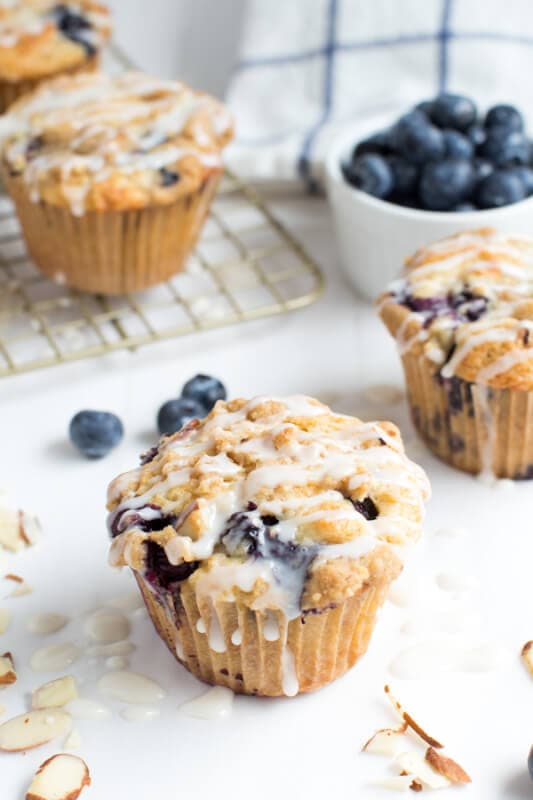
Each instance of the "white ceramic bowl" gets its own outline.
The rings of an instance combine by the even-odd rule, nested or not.
[[[346,131],[333,142],[326,159],[326,174],[328,195],[332,207],[342,266],[352,285],[366,300],[373,300],[399,274],[404,260],[418,248],[459,231],[489,226],[513,233],[533,235],[533,196],[517,203],[496,209],[468,212],[437,212],[406,208],[378,199],[350,186],[341,173],[341,162],[349,157],[355,144],[365,136],[358,127],[357,133]]]

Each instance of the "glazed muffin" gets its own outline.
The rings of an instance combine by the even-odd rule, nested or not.
[[[471,473],[518,479],[533,479],[533,238],[503,234],[491,229],[482,229],[450,237],[419,251],[407,261],[403,278],[393,283],[379,301],[380,314],[390,332],[396,339],[404,367],[413,422],[428,447],[438,456],[453,466]]]
[[[272,696],[291,695],[319,688],[345,673],[367,649],[378,609],[402,566],[402,549],[419,537],[424,504],[429,488],[424,472],[406,457],[398,429],[391,423],[364,423],[356,418],[336,414],[314,399],[296,395],[285,399],[260,397],[252,400],[219,401],[204,421],[194,420],[177,433],[165,438],[143,458],[141,467],[116,478],[109,488],[108,498],[111,565],[131,567],[157,631],[180,662],[203,681],[231,688],[234,692]]]
[[[13,101],[36,88],[42,81],[61,74],[91,71],[97,67],[101,50],[111,33],[111,22],[109,13],[105,6],[91,0],[78,0],[74,2],[58,3],[53,0],[4,0],[0,5],[0,114],[4,112]]]
[[[1,164],[5,185],[15,204],[30,255],[43,273],[77,289],[109,294],[140,290],[167,279],[182,268],[201,228],[222,171],[221,149],[232,137],[231,119],[223,106],[213,98],[190,89],[180,82],[160,80],[135,72],[113,77],[97,73],[56,79],[26,97],[20,99],[0,121]]]

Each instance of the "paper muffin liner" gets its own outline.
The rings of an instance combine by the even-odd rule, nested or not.
[[[116,294],[139,291],[164,281],[183,269],[187,258],[198,237],[220,178],[221,169],[211,173],[198,189],[168,205],[152,206],[136,210],[112,211],[88,211],[80,216],[73,215],[69,208],[32,201],[22,178],[4,175],[7,190],[14,202],[29,253],[38,269],[49,278],[75,289],[102,294]]]
[[[386,596],[391,580],[391,574],[387,571],[382,575],[373,575],[357,594],[336,606],[317,613],[308,613],[288,622],[282,611],[253,611],[241,601],[221,601],[214,604],[198,597],[188,581],[182,583],[177,593],[156,594],[139,572],[135,575],[149,613],[159,634],[177,660],[199,679],[209,684],[227,687],[237,693],[272,697],[313,691],[322,687],[344,674],[366,651],[375,623],[376,615]],[[273,642],[272,629],[279,635]]]
[[[412,418],[416,429],[432,452],[450,465],[469,473],[493,475],[500,478],[533,479],[533,392],[508,389],[497,389],[465,381],[457,377],[442,379],[433,363],[423,356],[407,353],[402,357]]]
[[[76,74],[96,71],[99,67],[100,58],[98,54],[87,59],[78,66],[65,70],[60,70],[48,75],[37,78],[30,78],[11,81],[0,78],[0,114],[3,114],[9,107],[13,103],[21,97],[33,91],[47,81],[62,75],[72,75]]]

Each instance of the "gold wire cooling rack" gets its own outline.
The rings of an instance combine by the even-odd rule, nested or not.
[[[306,306],[318,299],[324,284],[320,270],[302,246],[273,214],[255,191],[227,170],[193,255],[189,259],[187,271],[148,291],[111,297],[81,293],[44,278],[33,265],[27,254],[12,204],[6,196],[0,197],[0,377],[12,375],[123,349],[134,349],[147,344],[196,332],[286,312]],[[117,46],[113,45],[111,54],[118,68],[135,66]]]

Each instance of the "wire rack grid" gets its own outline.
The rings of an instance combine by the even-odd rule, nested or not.
[[[324,282],[319,268],[304,248],[270,210],[254,189],[227,170],[198,243],[185,271],[165,283],[146,291],[113,297],[78,292],[42,276],[28,257],[12,204],[6,196],[0,196],[0,378],[123,349],[134,349],[147,344],[200,331],[287,312],[311,304],[322,293]],[[135,66],[117,46],[113,45],[111,52],[115,69]]]

